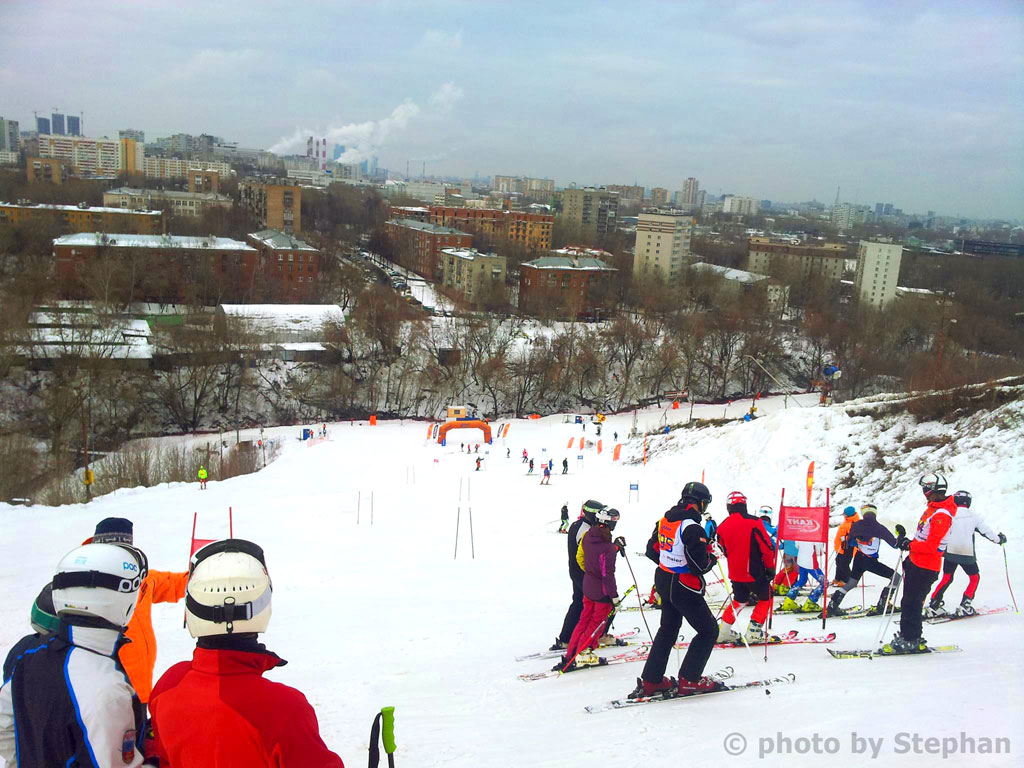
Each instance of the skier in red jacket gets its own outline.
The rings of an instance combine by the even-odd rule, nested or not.
[[[229,539],[203,546],[192,558],[186,596],[186,623],[197,644],[192,660],[173,665],[155,685],[149,702],[154,735],[152,755],[158,757],[162,768],[197,768],[205,765],[220,768],[307,768],[344,768],[342,760],[327,748],[321,738],[315,712],[303,694],[295,689],[263,678],[263,673],[287,663],[258,642],[257,634],[266,630],[270,619],[272,589],[262,549],[249,541]]]
[[[740,492],[731,492],[727,499],[728,517],[718,526],[717,533],[719,543],[727,558],[729,575],[733,590],[732,600],[727,605],[721,619],[718,642],[741,643],[741,636],[732,629],[738,614],[752,596],[757,600],[744,639],[749,643],[756,643],[765,641],[764,625],[771,606],[771,581],[774,574],[776,555],[770,537],[761,520],[747,512],[747,498]]]
[[[882,652],[888,654],[927,652],[927,645],[922,635],[922,614],[925,600],[931,586],[936,580],[941,569],[948,536],[957,508],[953,498],[946,495],[948,486],[945,477],[937,473],[928,473],[918,480],[928,504],[918,524],[916,535],[912,540],[902,535],[897,540],[898,548],[909,553],[903,564],[904,572],[904,593],[901,604],[900,630],[889,643],[882,646]]]

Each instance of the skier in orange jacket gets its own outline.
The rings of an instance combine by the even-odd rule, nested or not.
[[[189,572],[166,572],[150,570],[140,585],[136,607],[125,633],[128,642],[119,648],[118,657],[136,693],[143,704],[148,703],[153,683],[153,675],[157,652],[157,645],[151,617],[152,603],[174,603],[184,598]],[[133,544],[133,523],[125,518],[107,518],[97,524],[94,535],[87,543],[122,543]]]

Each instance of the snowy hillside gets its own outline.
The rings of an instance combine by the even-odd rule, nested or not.
[[[28,630],[28,607],[61,555],[90,534],[96,521],[112,514],[134,520],[137,542],[157,569],[185,569],[193,512],[199,512],[198,536],[226,537],[228,509],[233,509],[235,534],[263,545],[275,588],[274,613],[265,644],[291,663],[269,676],[303,690],[316,709],[325,740],[351,767],[363,764],[372,715],[383,705],[395,705],[398,766],[649,766],[666,762],[702,766],[729,761],[724,742],[734,732],[746,738],[745,763],[754,764],[761,739],[836,738],[836,755],[767,756],[759,765],[864,766],[871,759],[852,753],[851,733],[884,739],[876,765],[934,766],[935,754],[893,754],[897,734],[1011,739],[1012,754],[963,756],[953,765],[1018,766],[1024,743],[1019,721],[1024,705],[1021,617],[1010,613],[925,628],[929,641],[962,645],[961,654],[873,660],[834,660],[819,646],[771,647],[766,663],[741,649],[715,650],[707,671],[732,665],[738,681],[795,672],[798,683],[764,692],[747,691],[590,716],[582,707],[628,694],[643,666],[637,662],[532,682],[518,681],[517,674],[546,669],[552,662],[514,662],[514,656],[547,648],[560,627],[571,594],[564,537],[555,534],[559,507],[567,501],[574,516],[583,500],[594,498],[619,508],[630,561],[642,591],[650,590],[654,565],[638,554],[654,523],[688,480],[704,478],[714,497],[712,512],[721,521],[727,492],[741,489],[754,505],[778,506],[781,488],[794,503],[802,503],[808,461],[816,461],[816,488],[834,487],[834,505],[875,503],[882,523],[914,526],[923,506],[916,479],[924,470],[944,470],[953,488],[972,491],[976,509],[1009,538],[1010,573],[1021,600],[1024,590],[1024,400],[947,425],[915,424],[909,416],[849,415],[848,408],[818,408],[813,395],[759,401],[761,419],[698,429],[680,429],[648,439],[648,465],[630,463],[643,454],[643,439],[628,441],[618,464],[611,457],[613,431],[625,442],[633,415],[610,417],[603,429],[603,452],[578,448],[580,436],[595,442],[594,426],[565,423],[562,416],[512,422],[506,439],[480,448],[484,470],[472,472],[474,456],[459,455],[459,441],[483,439],[478,431],[452,431],[446,448],[427,441],[424,422],[330,425],[331,440],[312,445],[293,440],[298,428],[267,430],[285,437],[282,455],[264,471],[199,489],[194,483],[115,492],[84,507],[0,507],[5,534],[0,542],[0,646],[6,649]],[[182,606],[157,606],[152,611],[160,647],[156,674],[191,653],[193,642],[182,627]],[[978,538],[981,579],[976,605],[1010,605],[1000,547]],[[881,619],[828,622],[838,636],[835,648],[875,648]],[[553,458],[556,472],[548,488],[519,461],[523,447],[537,460]],[[750,403],[697,407],[694,416],[739,418]],[[821,624],[779,616],[773,628],[817,635]],[[639,429],[655,429],[666,414],[651,409],[639,415]],[[619,632],[643,623],[635,611],[615,620]],[[961,572],[945,598],[956,603],[967,581]],[[617,574],[621,593],[632,579],[621,557]],[[896,554],[883,545],[882,560],[895,565]],[[639,501],[629,501],[629,484],[639,485]],[[463,531],[454,560],[456,517]],[[570,475],[559,475],[562,457],[569,457]],[[869,575],[868,601],[881,582]],[[685,411],[676,411],[666,421],[686,421]],[[658,613],[647,614],[656,631]]]

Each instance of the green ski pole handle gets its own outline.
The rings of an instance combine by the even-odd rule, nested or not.
[[[390,755],[396,751],[396,747],[394,735],[394,706],[382,707],[381,712],[383,721],[382,736],[385,751]]]

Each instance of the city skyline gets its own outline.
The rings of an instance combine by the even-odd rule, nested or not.
[[[387,168],[464,176],[501,173],[553,178],[559,186],[637,182],[675,192],[692,175],[709,194],[731,193],[760,199],[832,202],[840,186],[840,201],[867,205],[891,200],[908,212],[1014,219],[1024,217],[1024,84],[1024,7],[1014,2],[905,4],[894,9],[876,2],[821,4],[727,3],[548,6],[521,2],[511,22],[504,4],[433,3],[313,4],[297,12],[282,4],[180,4],[165,8],[9,3],[0,43],[9,52],[0,68],[1,114],[30,129],[33,109],[48,116],[54,104],[73,103],[86,109],[86,135],[116,137],[119,129],[138,125],[150,136],[208,132],[250,146],[302,153],[307,134],[348,146],[350,162],[374,153]],[[52,45],[52,28],[75,29],[78,44]],[[223,20],[232,19],[238,38],[224,37]]]

